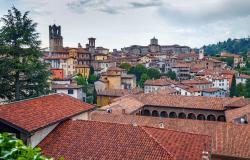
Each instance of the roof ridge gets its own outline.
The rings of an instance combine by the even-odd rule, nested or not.
[[[172,157],[170,158],[176,159],[176,158],[173,154],[168,151],[166,147],[165,147],[153,136],[149,133],[147,131],[145,128],[146,127],[139,126],[139,128],[143,131],[151,138],[162,148],[166,151],[166,153],[170,155]],[[157,127],[156,129],[158,129]]]
[[[5,105],[16,103],[17,103],[21,102],[35,99],[44,97],[59,94],[57,95],[62,94],[64,93],[51,93],[49,94],[42,95],[35,97],[33,97],[25,99],[15,101],[11,101],[8,103],[4,104],[0,104],[0,106]]]

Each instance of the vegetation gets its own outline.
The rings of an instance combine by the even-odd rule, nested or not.
[[[250,79],[247,79],[246,84],[243,84],[241,83],[237,85],[237,91],[239,96],[243,96],[249,98],[250,98]]]
[[[36,148],[32,149],[32,148],[25,145],[24,144],[21,140],[17,139],[16,137],[11,134],[7,133],[0,133],[0,159],[12,160],[16,159],[17,160],[49,160],[51,159],[47,158],[41,154],[41,150],[40,148]]]
[[[169,78],[173,80],[178,80],[175,72],[170,70],[171,71],[166,72],[168,73],[163,75],[163,76],[167,76]]]
[[[236,86],[236,81],[235,74],[232,79],[232,82],[230,90],[230,97],[238,96],[238,94]]]
[[[91,66],[90,70],[90,74],[88,79],[82,75],[81,74],[77,75],[78,76],[74,79],[76,80],[78,85],[82,86],[83,92],[86,93],[86,102],[89,103],[93,104],[96,103],[97,94],[95,89],[94,86],[94,82],[100,79],[99,78],[99,77],[94,74],[94,70],[92,66]]]
[[[122,63],[119,67],[123,69],[126,69],[127,71],[132,67],[131,64],[127,63]]]
[[[146,74],[144,72],[141,77],[139,83],[139,85],[142,89],[144,87],[144,83],[151,78]]]
[[[151,68],[147,69],[144,65],[140,64],[136,65],[135,67],[131,67],[128,72],[130,74],[134,74],[136,77],[137,83],[138,83],[140,87],[143,87],[144,86],[144,82],[149,79],[159,79],[161,75],[159,70],[154,68]]]
[[[229,57],[225,58],[221,57],[219,60],[227,63],[228,66],[233,67],[234,63],[234,61],[233,57]]]
[[[221,42],[216,43],[218,44],[213,44],[206,46],[202,47],[205,49],[205,53],[210,55],[214,55],[219,54],[223,51],[226,51],[232,53],[239,54],[243,55],[250,51],[250,38],[234,39],[233,40],[229,38],[227,41]]]
[[[38,40],[39,36],[36,30],[37,24],[32,21],[28,16],[30,12],[26,12],[23,14],[17,9],[14,7],[10,10],[8,10],[8,14],[3,16],[1,19],[3,25],[0,29],[0,54],[1,52],[0,59],[0,98],[5,98],[11,100],[15,100],[24,99],[30,97],[37,96],[48,93],[49,89],[47,81],[50,73],[47,69],[47,65],[39,60],[42,56],[42,54],[40,51],[40,41]]]

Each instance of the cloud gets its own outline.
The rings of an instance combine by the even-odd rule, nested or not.
[[[72,2],[70,2],[66,4],[69,9],[74,12],[80,13],[84,13],[88,10],[94,10],[104,12],[110,14],[114,14],[118,13],[118,12],[117,8],[109,6],[108,7],[108,2],[111,0],[76,0]]]
[[[248,0],[221,0],[201,1],[197,1],[191,0],[191,2],[189,3],[182,3],[185,1],[181,0],[178,0],[177,3],[171,3],[169,2],[159,8],[158,12],[160,16],[164,19],[169,22],[180,24],[189,25],[203,25],[209,23],[214,23],[219,21],[223,21],[232,20],[236,18],[241,18],[246,17],[250,15],[250,1]],[[178,3],[180,3],[183,5],[178,5]]]
[[[154,7],[158,7],[162,5],[162,2],[159,0],[150,0],[152,1],[141,3],[143,2],[130,2],[130,4],[132,7],[133,8],[141,8]]]

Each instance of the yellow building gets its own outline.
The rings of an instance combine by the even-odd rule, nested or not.
[[[90,71],[90,67],[87,65],[76,65],[76,72],[77,74],[81,74],[83,76],[88,79],[89,77]]]

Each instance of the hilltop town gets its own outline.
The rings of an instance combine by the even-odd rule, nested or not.
[[[0,143],[7,142],[4,138],[10,138],[10,142],[18,139],[21,140],[20,144],[29,146],[30,150],[37,147],[41,148],[38,154],[57,159],[138,159],[213,160],[239,160],[250,159],[250,74],[250,49],[246,54],[232,53],[225,50],[217,54],[207,53],[204,46],[198,49],[175,44],[165,44],[155,37],[149,40],[149,44],[140,45],[135,44],[124,48],[111,50],[104,46],[98,46],[98,37],[91,37],[73,46],[64,46],[63,26],[53,24],[48,26],[49,46],[33,55],[32,52],[37,49],[34,44],[25,46],[27,39],[21,40],[17,38],[12,51],[12,42],[1,41],[0,56],[1,79],[0,108]],[[3,153],[0,145],[0,158],[7,159],[14,155]],[[10,70],[11,66],[5,64],[21,64],[16,66],[14,70]],[[10,31],[3,28],[2,32],[6,37]],[[22,50],[24,54],[17,52],[19,42]],[[41,81],[45,81],[46,85]]]

